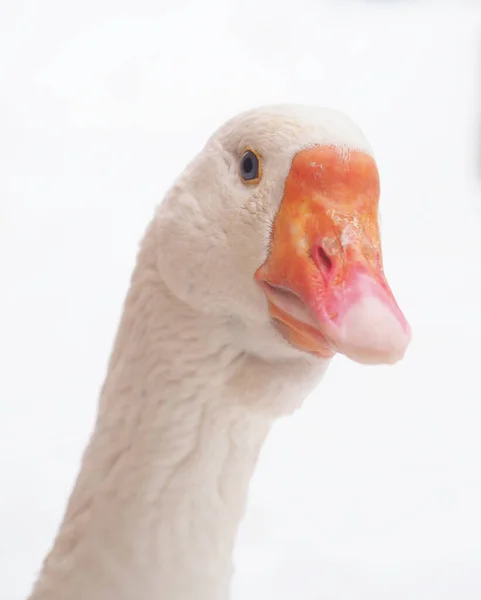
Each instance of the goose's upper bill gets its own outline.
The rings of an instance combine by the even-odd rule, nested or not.
[[[333,146],[315,146],[299,151],[294,157],[285,185],[284,195],[274,225],[269,256],[254,276],[267,296],[271,315],[278,329],[294,346],[326,358],[338,351],[360,363],[392,363],[402,358],[410,339],[410,328],[395,300],[384,275],[378,223],[379,175],[373,158],[360,151],[352,151],[345,155]]]

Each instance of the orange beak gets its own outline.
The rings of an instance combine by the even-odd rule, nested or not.
[[[376,164],[370,156],[358,151],[344,153],[331,146],[317,146],[299,152],[294,158],[286,181],[284,197],[274,224],[269,257],[254,275],[267,296],[271,316],[282,335],[300,349],[328,359],[338,351],[361,363],[393,363],[403,357],[411,338],[410,328],[395,300],[384,275],[378,222],[379,178]]]

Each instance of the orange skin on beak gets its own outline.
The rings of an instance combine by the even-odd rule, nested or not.
[[[299,152],[294,158],[285,185],[284,197],[274,223],[269,257],[254,275],[268,298],[270,314],[282,335],[298,348],[324,358],[331,358],[337,350],[336,331],[349,307],[358,301],[362,294],[355,282],[362,276],[390,308],[404,328],[408,326],[394,299],[384,275],[378,221],[378,207],[380,191],[379,175],[374,159],[360,151],[343,152],[331,146],[316,146]],[[284,303],[282,296],[288,299],[288,304]]]

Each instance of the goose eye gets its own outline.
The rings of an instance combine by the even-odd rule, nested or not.
[[[242,179],[247,183],[256,183],[260,180],[261,174],[260,162],[259,158],[256,153],[251,150],[247,150],[243,155],[240,162],[240,171]]]

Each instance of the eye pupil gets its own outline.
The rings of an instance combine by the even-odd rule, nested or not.
[[[256,154],[250,150],[247,150],[242,157],[240,164],[240,170],[242,178],[246,181],[250,181],[255,180],[259,178],[259,160]]]
[[[243,167],[245,173],[249,173],[252,172],[253,168],[253,162],[251,158],[249,157],[244,158]]]

